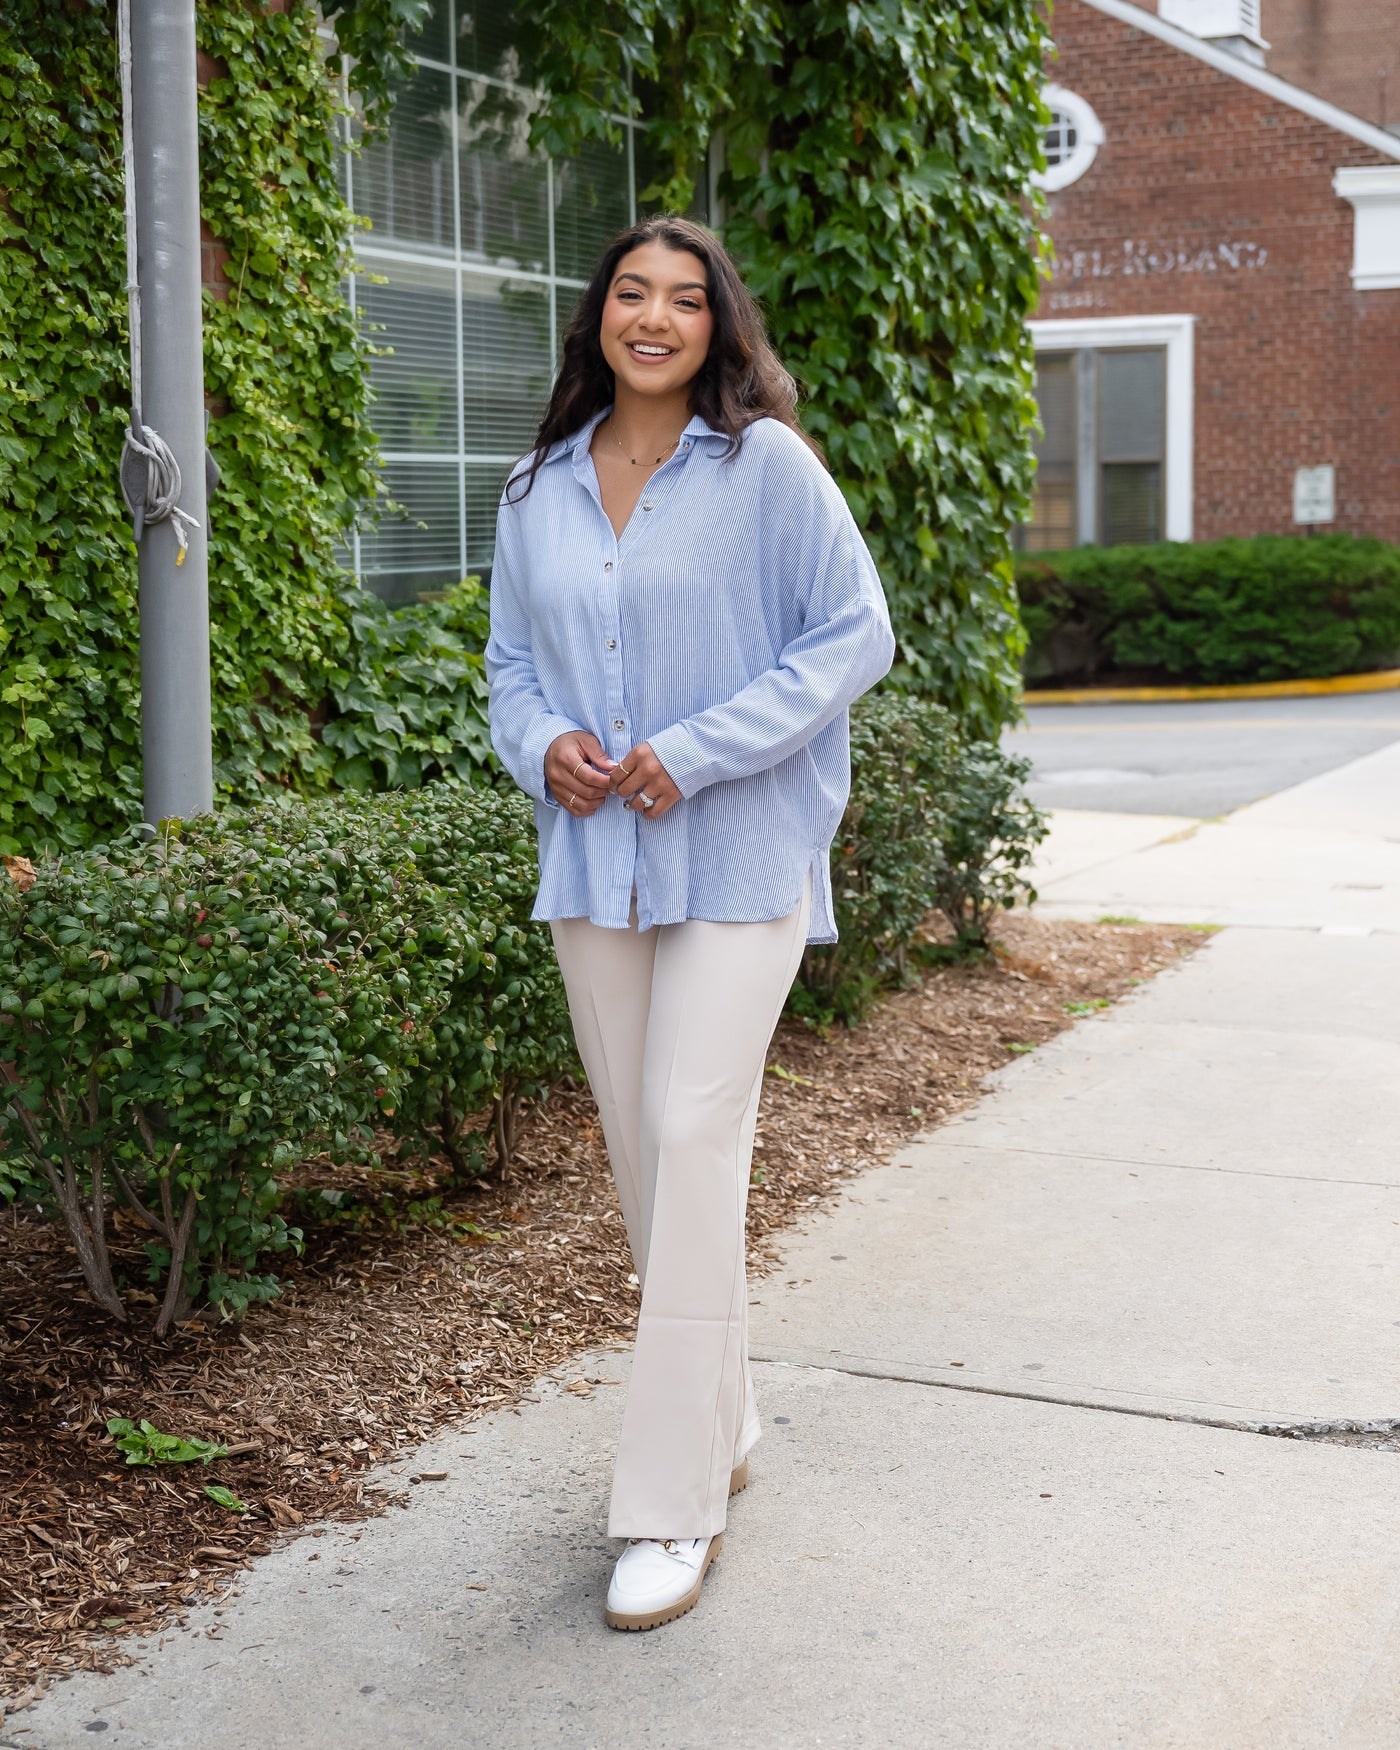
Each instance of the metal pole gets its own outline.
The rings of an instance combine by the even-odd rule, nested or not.
[[[174,522],[147,524],[138,540],[145,821],[151,824],[208,811],[213,803],[208,606],[208,578],[195,22],[195,0],[131,0],[132,123],[141,337],[140,419],[165,439],[181,470],[180,506],[193,520],[183,561]]]

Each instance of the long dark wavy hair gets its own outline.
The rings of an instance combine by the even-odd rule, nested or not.
[[[823,461],[820,450],[797,420],[797,384],[779,361],[767,337],[762,314],[721,242],[703,226],[677,215],[663,214],[644,219],[616,236],[600,258],[564,336],[560,369],[528,459],[511,478],[506,495],[512,503],[526,497],[551,446],[575,433],[614,401],[615,376],[602,351],[600,331],[604,306],[621,258],[633,250],[653,242],[697,256],[705,266],[708,296],[714,324],[707,358],[689,387],[692,411],[731,440],[726,456],[738,453],[746,427],[762,417],[774,418],[798,434]]]

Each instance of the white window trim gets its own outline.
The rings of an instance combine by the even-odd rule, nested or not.
[[[1400,288],[1400,165],[1338,168],[1333,181],[1334,192],[1352,205],[1354,241],[1351,276],[1354,289],[1362,292]]]
[[[1027,323],[1037,354],[1128,346],[1164,346],[1166,353],[1166,411],[1164,533],[1166,540],[1191,541],[1193,534],[1194,399],[1194,315],[1163,315],[1159,316],[1034,320]]]
[[[1056,192],[1078,181],[1090,168],[1105,137],[1103,127],[1094,111],[1085,99],[1068,89],[1053,84],[1046,87],[1043,93],[1043,100],[1048,108],[1059,111],[1069,117],[1076,129],[1076,146],[1074,152],[1061,163],[1033,173],[1031,179],[1033,185],[1047,192]]]

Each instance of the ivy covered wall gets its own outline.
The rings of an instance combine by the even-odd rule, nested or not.
[[[0,851],[79,843],[139,817],[141,793],[136,555],[116,473],[129,404],[120,105],[114,7],[102,0],[7,0],[0,17]],[[219,413],[211,439],[223,476],[211,506],[210,593],[216,779],[224,794],[251,795],[270,782],[312,789],[330,781],[337,756],[311,733],[352,657],[352,611],[336,556],[337,539],[374,483],[366,351],[341,294],[353,219],[336,190],[332,134],[334,102],[310,6],[258,11],[234,0],[198,0],[199,47],[215,69],[200,95],[202,211],[229,254],[228,296],[205,299],[206,389]],[[330,14],[360,59],[362,92],[371,106],[386,102],[404,19],[422,13],[422,0],[365,0]]]
[[[656,197],[681,206],[712,134],[724,136],[723,231],[764,299],[779,348],[810,393],[805,415],[869,535],[890,594],[902,651],[896,680],[941,700],[989,735],[1016,709],[1019,646],[1008,532],[1025,511],[1029,481],[1030,359],[1022,321],[1035,299],[1034,220],[1022,193],[1038,151],[1041,36],[1034,0],[681,0],[664,12],[650,0],[523,0],[528,59],[551,97],[535,123],[536,142],[561,155],[615,128],[612,113],[643,108],[652,145],[671,169]],[[374,486],[367,349],[340,296],[354,221],[337,190],[332,152],[333,96],[311,6],[291,0],[258,11],[237,0],[198,0],[200,47],[218,69],[200,94],[202,198],[206,224],[228,253],[229,295],[206,302],[206,386],[220,413],[212,440],[224,477],[210,510],[216,774],[223,793],[407,783],[481,759],[480,674],[459,654],[479,624],[479,608],[454,603],[446,634],[404,622],[415,641],[414,709],[405,716],[384,610],[345,587],[336,542]],[[0,851],[84,842],[138,816],[140,787],[135,554],[115,475],[128,402],[119,112],[113,10],[104,0],[8,0],[0,16]],[[358,0],[325,7],[370,108],[386,104],[402,36],[425,0]]]
[[[1009,533],[1027,514],[1032,473],[1033,363],[1025,322],[1036,301],[1036,204],[1027,198],[1028,177],[1041,161],[1044,24],[1039,0],[605,0],[583,9],[569,0],[535,0],[529,54],[549,97],[535,136],[555,150],[614,129],[609,112],[642,108],[671,175],[651,193],[667,205],[685,206],[712,134],[723,136],[722,232],[765,304],[779,353],[810,396],[804,413],[870,542],[889,594],[901,651],[892,682],[950,705],[966,724],[990,736],[1019,710],[1021,640]]]

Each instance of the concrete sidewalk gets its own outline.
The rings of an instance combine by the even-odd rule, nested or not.
[[[1400,1459],[1393,1453],[1270,1437],[1260,1427],[1400,1419],[1400,753],[1386,749],[1179,840],[1180,822],[1060,820],[1044,882],[1046,909],[1235,919],[1192,960],[1001,1073],[980,1107],[862,1177],[787,1248],[783,1269],[753,1289],[752,1336],[765,1435],[698,1611],[651,1636],[609,1635],[600,1602],[613,1549],[602,1530],[622,1387],[603,1385],[582,1401],[547,1381],[536,1404],[454,1430],[414,1461],[451,1477],[364,1528],[293,1543],[260,1562],[220,1620],[207,1608],[134,1670],[66,1683],[12,1725],[3,1742],[55,1750],[107,1740],[147,1748],[187,1739],[210,1750],[347,1745],[802,1750],[809,1746],[938,1746],[947,1750],[1304,1750],[1391,1750],[1400,1740]],[[625,1380],[626,1357],[606,1354],[581,1371]]]
[[[1330,934],[1400,933],[1400,740],[1355,761],[1242,808],[1218,821],[1142,815],[1056,814],[1041,891],[1041,914],[1079,918],[1131,914],[1147,921],[1198,922],[1326,931]]]

